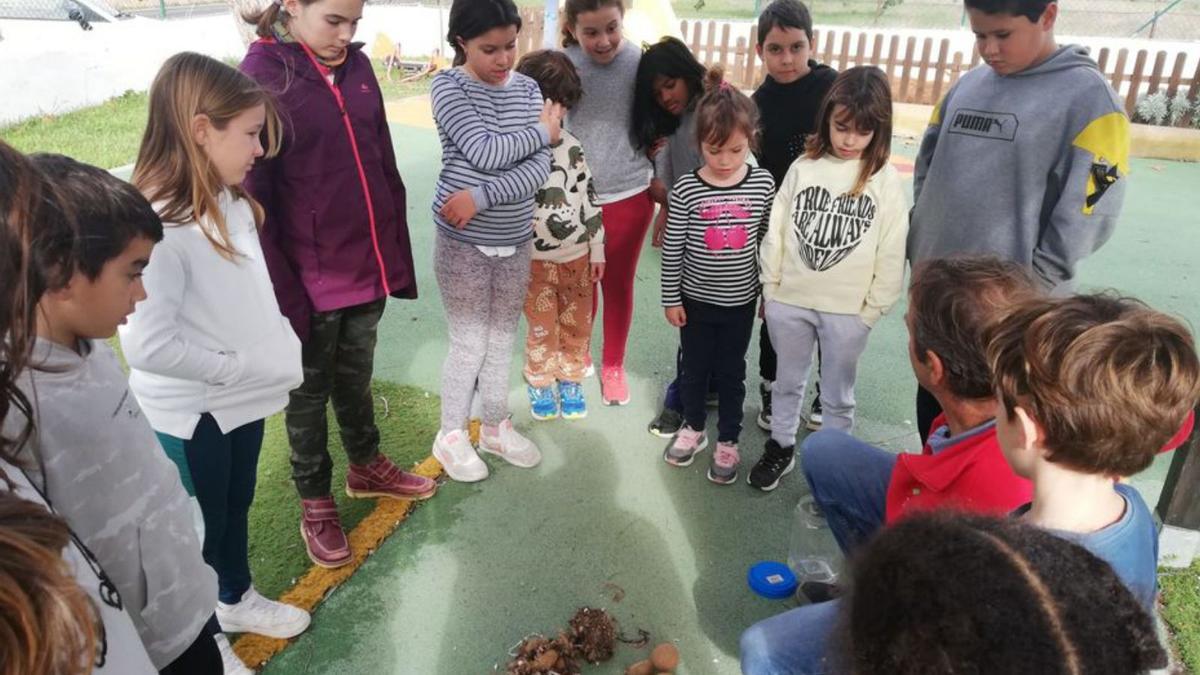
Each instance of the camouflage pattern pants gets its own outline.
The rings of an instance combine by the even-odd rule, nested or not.
[[[517,245],[515,254],[505,257],[489,257],[472,245],[440,235],[436,238],[434,268],[447,317],[449,349],[442,371],[441,404],[441,431],[446,432],[467,428],[473,394],[477,386],[483,409],[483,423],[491,425],[497,424],[508,416],[508,391],[515,338],[529,282],[532,242]]]
[[[343,446],[351,463],[361,465],[370,463],[378,453],[379,432],[375,422],[371,383],[378,325],[386,303],[386,298],[365,304],[327,312],[313,312],[310,334],[302,349],[304,382],[291,392],[285,414],[286,425],[291,451],[292,476],[301,498],[308,499],[330,495],[332,464],[328,449],[327,403],[332,400]]]
[[[584,374],[592,326],[591,308],[593,296],[589,256],[585,254],[577,259],[564,263],[534,260],[531,266],[531,277],[524,310],[528,325],[525,354],[524,376],[530,385],[536,387],[549,387],[557,381],[582,382]]]

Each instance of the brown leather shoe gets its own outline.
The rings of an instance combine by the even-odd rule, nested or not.
[[[301,533],[306,545],[308,555],[314,564],[325,568],[336,568],[351,562],[353,556],[346,536],[341,526],[335,502],[331,495],[319,498],[301,500],[302,508]]]
[[[409,472],[403,471],[381,453],[367,465],[349,465],[346,482],[346,493],[352,498],[371,498],[382,497],[411,500],[421,500],[431,498],[436,492],[438,487],[435,481]]]

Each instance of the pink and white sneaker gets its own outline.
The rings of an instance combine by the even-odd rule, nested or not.
[[[707,475],[708,479],[715,484],[724,485],[733,483],[737,480],[740,461],[738,446],[734,443],[718,442]]]
[[[536,444],[515,430],[510,419],[505,419],[493,428],[484,424],[481,430],[479,446],[480,451],[500,457],[512,465],[522,468],[532,468],[541,462],[541,454]]]
[[[664,452],[664,462],[679,467],[685,467],[691,465],[694,460],[695,455],[707,447],[708,441],[705,432],[695,430],[685,424],[675,436]]]

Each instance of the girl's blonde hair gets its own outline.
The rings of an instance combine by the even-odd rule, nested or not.
[[[606,7],[616,7],[623,18],[625,13],[625,5],[623,0],[565,0],[561,25],[561,43],[563,47],[567,47],[580,44],[572,32],[580,14],[596,11]]]
[[[149,116],[131,181],[155,207],[164,222],[175,223],[197,221],[216,250],[230,261],[238,254],[230,240],[227,224],[218,204],[218,197],[225,186],[210,158],[195,141],[192,132],[193,119],[203,114],[216,129],[223,129],[234,117],[258,105],[266,106],[265,157],[272,157],[278,152],[281,140],[280,123],[273,100],[256,82],[236,69],[204,55],[185,52],[169,58],[156,77],[150,91]],[[261,225],[264,215],[261,207],[241,186],[230,186],[232,194],[251,203],[256,225]]]
[[[806,158],[818,159],[834,152],[830,129],[835,110],[841,105],[844,109],[837,121],[846,124],[851,124],[860,131],[874,131],[873,138],[861,155],[861,168],[854,187],[850,191],[851,196],[860,194],[871,178],[889,162],[892,137],[892,101],[889,82],[882,70],[871,66],[859,66],[842,71],[837,77],[822,102],[815,131],[809,137],[806,144]]]
[[[753,101],[734,86],[723,80],[723,68],[718,65],[709,69],[704,78],[705,92],[696,105],[696,138],[698,145],[710,144],[722,146],[735,131],[741,131],[746,137],[751,149],[756,149],[759,130],[759,115],[757,107]]]

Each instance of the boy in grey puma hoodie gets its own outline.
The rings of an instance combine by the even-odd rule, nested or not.
[[[33,432],[18,453],[31,484],[51,507],[66,520],[103,571],[106,601],[127,611],[156,670],[221,673],[223,666],[210,621],[216,606],[216,575],[203,559],[188,498],[175,465],[165,455],[129,388],[117,357],[105,341],[145,295],[140,278],[156,242],[164,236],[158,215],[134,188],[101,170],[58,155],[33,155],[32,162],[57,189],[57,198],[69,213],[69,221],[35,223],[28,240],[31,270],[26,280],[37,303],[36,339],[28,366],[16,383],[31,404],[32,421],[15,414],[5,420],[5,435],[16,439],[31,421]]]
[[[1078,261],[1097,250],[1111,235],[1122,206],[1129,163],[1129,121],[1117,96],[1082,46],[1056,46],[1052,32],[1058,9],[1054,0],[964,0],[980,53],[988,65],[968,71],[936,106],[921,145],[915,171],[913,208],[907,252],[911,263],[958,254],[990,254],[1028,266],[1048,291],[1070,292]]]

